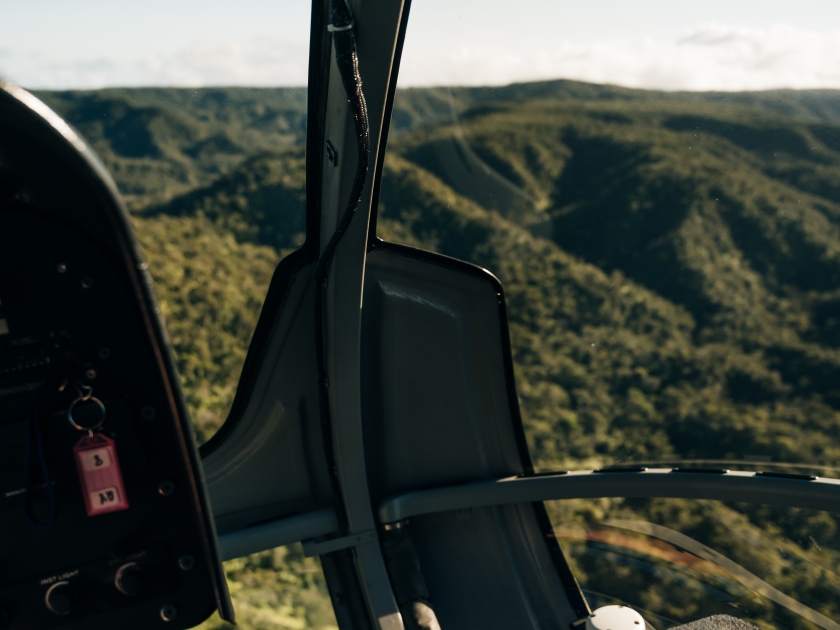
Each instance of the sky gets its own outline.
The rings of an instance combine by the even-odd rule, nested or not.
[[[516,0],[413,0],[400,75],[400,86],[455,85],[497,85],[520,81],[563,78],[644,88],[674,90],[751,90],[781,88],[840,88],[840,1],[834,0]],[[142,0],[0,0],[0,76],[33,89],[91,89],[110,86],[305,86],[309,31],[309,3],[305,0]]]

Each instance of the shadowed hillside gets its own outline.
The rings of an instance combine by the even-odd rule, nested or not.
[[[840,280],[840,205],[829,184],[840,176],[831,127],[786,120],[739,104],[726,116],[716,116],[708,104],[681,104],[665,99],[655,106],[637,100],[621,103],[540,101],[467,110],[456,123],[403,136],[392,145],[381,198],[384,234],[485,266],[501,277],[508,294],[523,404],[536,457],[547,465],[606,455],[608,461],[667,459],[752,459],[837,465],[840,453],[822,439],[838,430],[840,403],[840,353],[835,348],[835,307]],[[533,200],[527,217],[517,205],[488,212],[478,206],[499,176]],[[452,159],[454,143],[468,144],[492,175],[482,181],[472,158]],[[640,311],[641,299],[660,299],[670,309],[657,317]],[[637,329],[620,318],[604,320],[603,314],[616,308],[637,314]],[[578,295],[566,308],[562,298],[570,292]],[[674,333],[661,337],[662,319]],[[783,438],[793,431],[799,436],[795,444]],[[529,230],[503,223],[506,217]]]
[[[293,88],[254,89],[246,88],[200,89],[148,88],[115,89],[94,91],[38,92],[38,96],[75,126],[92,145],[113,176],[131,209],[138,209],[146,205],[168,201],[174,196],[208,184],[221,174],[226,173],[254,153],[302,144],[305,134],[306,90]]]
[[[195,189],[159,206],[148,207],[141,213],[146,216],[168,215],[186,217],[203,216],[209,219],[222,230],[233,235],[239,241],[267,245],[284,255],[302,244],[305,236],[305,168],[303,151],[299,148],[282,153],[265,152],[248,159],[209,185]]]

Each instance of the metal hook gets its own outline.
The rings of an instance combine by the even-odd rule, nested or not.
[[[67,419],[71,426],[80,431],[87,431],[89,436],[92,437],[95,430],[99,429],[104,422],[106,415],[106,409],[103,403],[98,399],[92,396],[92,389],[88,387],[91,391],[87,392],[87,397],[80,396],[73,400],[67,410]],[[73,410],[77,403],[82,402],[87,402],[89,401],[95,403],[99,408],[101,415],[99,421],[92,426],[86,427],[79,424],[73,419]]]

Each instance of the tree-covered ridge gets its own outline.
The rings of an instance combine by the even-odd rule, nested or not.
[[[237,241],[267,245],[283,255],[303,244],[305,236],[305,163],[303,149],[297,148],[282,152],[261,152],[244,161],[231,172],[221,176],[208,186],[195,189],[159,206],[148,207],[141,213],[145,216],[167,215],[184,217],[202,215],[213,222],[220,229],[234,236]]]
[[[271,88],[261,89],[239,88],[204,89],[145,88],[116,89],[93,91],[39,92],[38,96],[58,112],[89,141],[114,178],[129,207],[134,210],[153,204],[165,203],[178,195],[210,183],[258,152],[300,145],[305,139],[306,90],[294,88]]]
[[[178,370],[198,442],[203,443],[221,426],[231,406],[249,342],[257,321],[267,287],[279,258],[278,252],[269,247],[238,241],[204,216],[174,217],[163,215],[152,219],[135,217],[135,227],[145,254],[151,262],[157,295],[177,362]]]
[[[152,203],[162,203],[197,186],[204,186],[257,152],[302,144],[305,139],[306,113],[306,90],[301,88],[113,88],[93,91],[37,92],[38,96],[80,130],[106,164],[130,207],[136,210]],[[556,103],[635,104],[688,106],[705,102],[714,117],[733,111],[768,113],[811,125],[817,134],[824,124],[830,137],[840,120],[837,91],[822,90],[727,93],[662,93],[561,80],[490,88],[440,88],[399,90],[392,113],[391,136],[447,124],[456,113],[471,116],[539,101]]]
[[[839,452],[823,439],[836,431],[840,353],[832,346],[840,238],[837,200],[804,192],[770,173],[791,165],[821,177],[840,172],[832,144],[818,141],[808,125],[741,108],[741,121],[713,116],[708,105],[565,103],[539,101],[460,115],[459,123],[404,136],[390,147],[406,161],[389,158],[399,174],[384,176],[382,216],[400,224],[393,231],[447,254],[479,263],[498,274],[507,290],[523,406],[532,441],[542,431],[548,453],[534,452],[545,463],[593,458],[615,462],[637,459],[771,459],[778,462],[837,465]],[[564,308],[561,297],[573,291],[592,294],[599,274],[611,302],[632,311],[639,295],[664,298],[672,308],[663,318],[676,333],[663,342],[659,320],[644,311],[635,329],[620,318],[601,324],[604,298]],[[498,208],[480,220],[475,200],[487,196],[487,179],[474,176],[481,166],[520,189],[532,202],[526,213]],[[549,262],[562,257],[590,274],[586,278],[565,273]],[[506,216],[529,230],[509,225],[492,227]],[[528,394],[546,392],[533,402]]]
[[[658,104],[537,102],[482,107],[447,125],[402,136],[392,147],[383,182],[380,226],[385,238],[395,238],[481,264],[500,276],[506,290],[518,387],[531,451],[543,470],[648,460],[729,462],[728,466],[768,469],[780,463],[800,463],[836,477],[838,416],[837,291],[838,199],[832,186],[838,174],[834,126],[791,120],[749,109],[723,115],[692,104],[676,106],[666,101]],[[668,627],[712,614],[729,613],[763,628],[829,628],[838,615],[840,544],[836,516],[825,513],[694,501],[603,501],[555,502],[548,507],[559,539],[592,606],[622,602],[639,610],[657,627]],[[707,547],[727,557],[730,569],[708,561]]]
[[[517,383],[529,443],[539,468],[591,467],[635,461],[722,461],[766,469],[795,463],[834,477],[840,462],[840,172],[840,94],[831,91],[712,94],[662,93],[560,81],[502,87],[398,91],[379,205],[379,236],[467,260],[492,270],[505,286]],[[199,441],[213,433],[226,415],[274,265],[303,240],[305,94],[292,90],[202,90],[113,90],[42,95],[91,141],[129,201],[158,289]],[[739,615],[764,628],[815,628],[736,584],[722,589],[719,574],[668,543],[609,525],[635,519],[673,528],[717,548],[782,590],[833,617],[840,562],[837,520],[829,514],[683,502],[592,501],[550,508],[561,540],[592,600],[601,603],[623,599],[650,613],[661,627],[739,606]],[[229,565],[232,589],[246,627],[328,627],[331,622],[311,616],[311,606],[329,609],[322,583],[300,574],[314,569],[268,553]],[[663,566],[675,558],[688,573],[662,583]],[[680,595],[678,603],[662,601],[665,587]],[[284,566],[297,581],[284,583]],[[771,543],[749,546],[765,536]]]
[[[250,630],[338,630],[322,571],[318,559],[304,557],[302,545],[296,544],[225,562],[225,573],[235,608],[237,625],[233,626],[221,620],[216,613],[200,626],[198,630],[229,630],[235,627]]]

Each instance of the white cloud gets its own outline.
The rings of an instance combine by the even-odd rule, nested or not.
[[[403,83],[414,85],[459,84],[465,85],[502,84],[518,81],[564,78],[634,87],[673,90],[752,90],[782,87],[799,88],[840,87],[840,32],[822,33],[781,26],[758,29],[739,28],[713,24],[698,27],[673,40],[629,39],[584,43],[560,42],[552,46],[531,46],[526,42],[511,42],[507,45],[463,45],[448,52],[439,47],[405,51],[401,72]],[[545,37],[534,37],[532,41],[547,41]]]
[[[562,41],[549,45],[534,42],[551,42],[550,33],[533,32],[525,39],[488,39],[456,37],[450,45],[440,40],[433,46],[413,47],[413,40],[407,42],[401,70],[401,85],[496,85],[519,81],[566,78],[644,88],[675,90],[749,90],[778,88],[840,88],[840,32],[816,32],[785,26],[749,29],[713,24],[700,26],[672,39],[618,39],[583,43]],[[0,55],[0,74],[29,88],[97,88],[107,86],[158,85],[198,87],[212,85],[305,85],[307,77],[308,45],[264,37],[215,44],[194,43],[173,54],[130,58],[61,59],[49,58],[42,53],[18,54],[4,49]]]
[[[0,56],[0,74],[25,87],[51,89],[95,89],[110,86],[171,86],[198,87],[216,85],[270,86],[275,85],[305,86],[307,79],[308,45],[300,42],[282,42],[269,38],[255,38],[244,42],[227,42],[219,44],[198,43],[184,48],[172,55],[150,55],[140,58],[119,60],[106,58],[75,60],[63,60],[49,59],[39,54]]]

